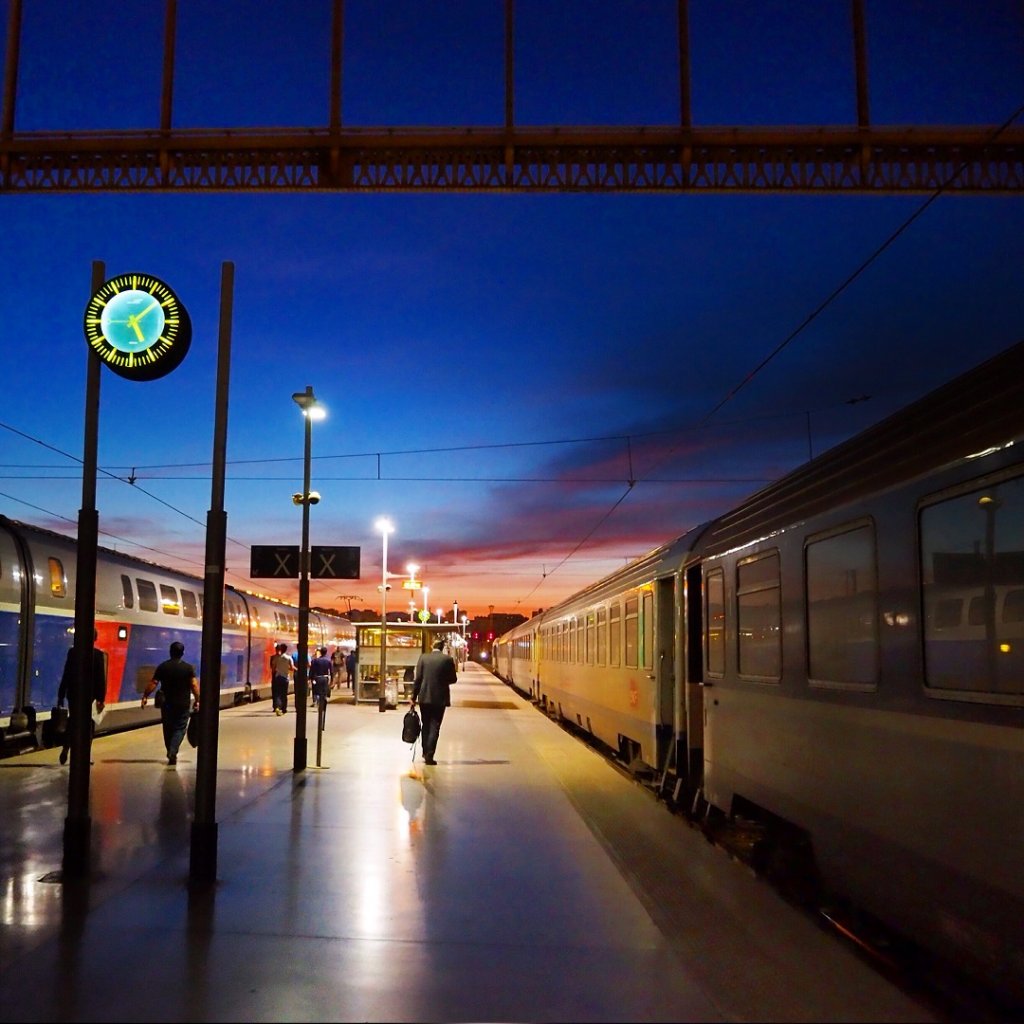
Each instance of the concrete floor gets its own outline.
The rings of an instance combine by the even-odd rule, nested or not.
[[[165,765],[159,727],[100,738],[94,746],[91,797],[94,878],[78,885],[42,880],[60,867],[68,778],[53,749],[0,762],[3,888],[0,899],[0,1020],[674,1021],[771,1020],[923,1021],[935,1019],[704,838],[481,668],[471,664],[460,678],[441,734],[436,767],[427,767],[400,741],[402,710],[380,714],[375,705],[331,704],[323,737],[322,767],[292,773],[294,714],[276,719],[267,701],[221,713],[217,796],[218,882],[190,893],[187,883],[196,751],[184,746],[175,769]],[[309,761],[316,759],[316,715],[308,713]]]

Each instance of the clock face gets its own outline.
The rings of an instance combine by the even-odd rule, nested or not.
[[[191,322],[187,312],[175,293],[167,284],[152,275],[132,273],[117,276],[104,283],[91,298],[86,309],[84,325],[86,338],[89,344],[115,373],[132,380],[152,380],[166,375],[180,364],[191,343]]]

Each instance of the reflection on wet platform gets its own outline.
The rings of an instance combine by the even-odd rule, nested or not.
[[[457,701],[445,717],[435,766],[425,766],[400,739],[402,716],[364,705],[332,703],[323,737],[324,767],[292,772],[294,718],[273,716],[269,701],[222,713],[217,777],[218,879],[212,887],[187,885],[197,752],[184,747],[175,768],[165,766],[158,727],[104,737],[95,744],[92,777],[92,878],[82,883],[43,882],[60,867],[67,778],[50,749],[3,762],[0,789],[4,834],[0,904],[0,995],[5,1019],[18,1020],[460,1020],[581,1020],[929,1020],[929,1016],[584,746],[480,668],[471,665],[459,680]]]

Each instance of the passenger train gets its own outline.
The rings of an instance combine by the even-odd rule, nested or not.
[[[76,540],[0,516],[0,736],[7,751],[54,740],[48,726],[68,650],[73,646]],[[202,625],[204,581],[101,546],[98,552],[96,591],[97,646],[104,652],[107,665],[106,709],[98,733],[159,721],[156,707],[140,708],[140,696],[158,664],[167,658],[170,642],[180,640],[185,646],[187,659],[199,669]],[[259,686],[269,687],[269,658],[277,641],[298,645],[298,608],[227,586],[224,594],[220,697],[222,707],[259,696]],[[311,611],[309,623],[309,646],[353,646],[356,631],[347,619]]]
[[[755,494],[735,509],[667,544],[498,638],[491,661],[498,676],[649,774],[660,791],[695,816],[720,815],[763,823],[777,853],[800,857],[807,876],[1000,993],[1024,1006],[1024,341]]]

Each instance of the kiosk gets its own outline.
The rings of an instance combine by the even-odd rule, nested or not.
[[[389,622],[386,631],[387,652],[384,691],[389,707],[397,707],[399,701],[410,701],[413,684],[413,673],[420,654],[430,651],[436,637],[444,637],[453,657],[458,657],[455,647],[462,638],[458,625],[450,623]],[[378,702],[381,694],[380,664],[382,625],[379,621],[353,623],[356,631],[356,665],[354,687],[354,702]]]

